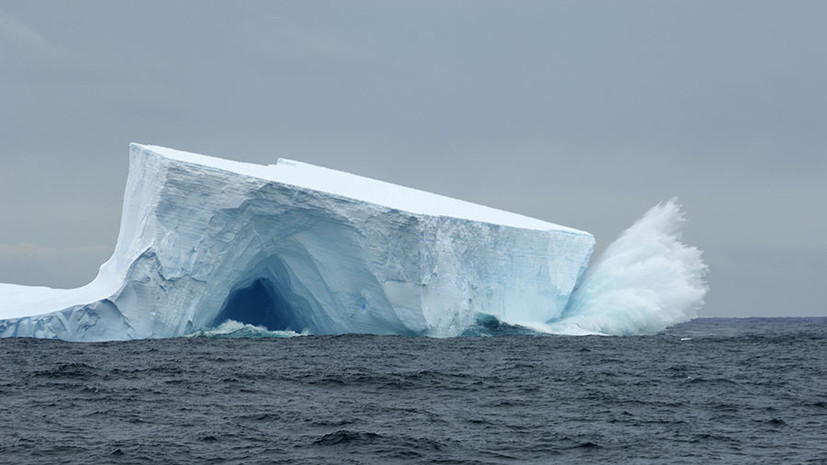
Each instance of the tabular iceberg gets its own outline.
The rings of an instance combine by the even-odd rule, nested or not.
[[[306,331],[313,334],[359,333],[455,336],[473,324],[477,314],[489,314],[510,322],[547,322],[561,317],[593,251],[594,239],[590,233],[499,210],[354,175],[284,159],[267,166],[236,162],[154,146],[132,144],[122,220],[116,250],[90,284],[72,291],[0,283],[0,336],[30,336],[86,341],[180,336],[215,327],[229,320],[263,326],[271,330]]]

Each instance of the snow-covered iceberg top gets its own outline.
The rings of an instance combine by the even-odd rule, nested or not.
[[[595,239],[588,233],[505,211],[286,159],[267,166],[231,161],[154,146],[132,144],[121,226],[116,249],[92,283],[77,289],[67,290],[0,284],[0,336],[54,337],[72,340],[100,340],[179,336],[217,327],[230,320],[274,330],[324,334],[352,332],[449,336],[463,332],[481,312],[512,322],[545,322],[560,317],[590,257]]]
[[[157,146],[134,144],[130,147],[135,151],[160,155],[168,159],[225,171],[345,197],[359,201],[383,206],[415,214],[433,216],[444,216],[519,228],[553,231],[566,231],[574,234],[589,235],[589,233],[522,215],[420,190],[280,157],[276,164],[262,165],[235,161]]]

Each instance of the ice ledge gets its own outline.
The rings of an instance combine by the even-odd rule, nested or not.
[[[448,217],[526,229],[561,232],[590,236],[587,232],[529,217],[445,196],[297,161],[279,158],[276,164],[264,165],[234,161],[157,146],[131,143],[131,153],[155,154],[161,157],[194,165],[199,165],[256,178],[283,183],[374,204],[415,214]]]

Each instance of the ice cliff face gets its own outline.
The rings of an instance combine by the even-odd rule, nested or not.
[[[522,216],[349,174],[286,160],[267,166],[240,163],[158,147],[132,144],[121,228],[115,252],[92,283],[82,288],[67,290],[0,284],[0,336],[54,337],[69,340],[108,340],[178,336],[217,326],[228,319],[279,330],[307,331],[313,334],[360,333],[453,336],[467,328],[481,312],[512,322],[544,322],[560,317],[592,251],[594,240],[591,234]]]

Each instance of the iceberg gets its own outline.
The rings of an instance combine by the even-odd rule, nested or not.
[[[313,334],[368,333],[448,337],[458,335],[473,325],[480,313],[508,322],[548,322],[567,316],[566,308],[594,249],[594,237],[587,232],[492,208],[283,158],[270,166],[243,163],[149,145],[131,144],[128,176],[119,235],[114,252],[90,284],[76,289],[56,289],[0,283],[0,335],[91,341],[176,337],[211,330],[231,322],[274,331]]]

